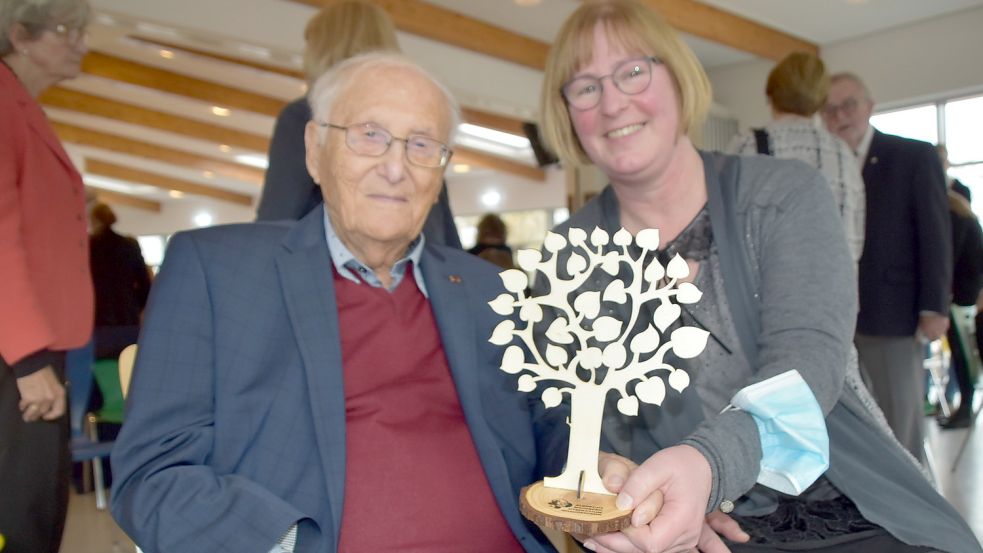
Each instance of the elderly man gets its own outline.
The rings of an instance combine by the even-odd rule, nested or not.
[[[311,92],[314,119],[306,127],[307,165],[326,201],[294,225],[259,223],[181,233],[173,238],[151,297],[129,400],[127,420],[114,453],[113,515],[138,544],[148,552],[511,551],[550,551],[546,538],[519,515],[518,489],[541,476],[543,458],[535,448],[532,410],[498,366],[502,354],[486,341],[497,321],[486,303],[503,291],[494,267],[464,252],[425,244],[420,232],[429,209],[437,198],[458,113],[450,94],[419,67],[397,55],[375,53],[350,59],[319,80]]]
[[[900,442],[918,459],[924,459],[921,425],[923,389],[922,349],[918,337],[936,340],[946,333],[952,269],[951,236],[945,183],[939,160],[931,144],[882,133],[871,126],[869,121],[874,105],[868,90],[859,77],[849,72],[833,75],[823,115],[827,128],[845,141],[857,155],[862,168],[866,197],[865,247],[859,265],[859,312],[855,342],[873,394]]]

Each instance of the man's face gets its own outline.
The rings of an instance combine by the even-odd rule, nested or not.
[[[364,262],[359,255],[372,248],[403,249],[419,235],[431,207],[436,201],[441,187],[444,168],[421,167],[408,161],[404,141],[393,140],[385,153],[377,157],[357,154],[346,142],[346,131],[333,128],[320,127],[313,120],[307,127],[307,163],[309,172],[319,184],[335,231],[346,246]],[[381,67],[362,70],[336,98],[329,119],[322,122],[345,127],[374,128],[386,131],[396,138],[422,136],[446,143],[450,133],[450,114],[446,98],[428,79],[407,68]]]
[[[840,79],[831,84],[826,104],[823,110],[823,118],[828,130],[842,139],[855,150],[859,145],[869,126],[869,119],[873,110],[873,102],[869,99],[860,85],[852,80],[848,79]]]

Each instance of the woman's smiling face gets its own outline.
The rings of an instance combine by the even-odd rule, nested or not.
[[[651,81],[647,88],[636,94],[626,94],[617,89],[609,77],[603,78],[601,99],[597,106],[584,110],[568,107],[575,133],[589,158],[614,183],[626,183],[644,181],[650,182],[660,174],[671,160],[679,135],[679,103],[675,85],[667,67],[653,61]],[[619,66],[629,60],[643,58],[653,53],[629,50],[610,40],[602,23],[594,28],[593,57],[574,74],[572,78],[584,76],[601,77],[609,75]]]

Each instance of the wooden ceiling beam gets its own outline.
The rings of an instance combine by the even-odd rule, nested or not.
[[[413,34],[540,70],[544,70],[549,44],[419,0],[369,0],[387,11],[393,19],[398,29]],[[732,13],[692,0],[643,0],[658,11],[679,31],[768,59],[779,60],[789,53],[799,51],[818,53],[818,45]],[[319,7],[334,0],[292,0],[299,3]]]
[[[105,189],[89,186],[90,190],[94,191],[96,201],[112,205],[125,206],[139,209],[156,213],[160,213],[162,209],[161,203],[157,201]]]
[[[269,140],[261,136],[205,123],[192,119],[150,109],[60,87],[52,87],[40,96],[40,100],[44,105],[111,119],[134,125],[138,125],[193,138],[237,147],[262,153],[268,152]]]
[[[189,194],[193,194],[248,207],[252,207],[254,198],[249,195],[235,192],[220,188],[205,185],[152,172],[138,169],[96,159],[86,158],[85,163],[86,173],[134,183],[150,185],[165,190],[174,190]]]
[[[118,80],[139,86],[155,88],[165,92],[185,96],[220,106],[245,110],[276,118],[286,102],[277,99],[235,89],[182,75],[98,52],[90,52],[81,66],[87,74]],[[522,136],[522,120],[472,108],[462,108],[461,115],[465,122]],[[229,57],[198,50],[183,48],[185,52],[227,63],[237,64],[264,71],[273,71],[272,66],[260,65]],[[183,50],[178,45],[157,43],[174,50]],[[291,75],[303,81],[303,73],[294,70]],[[160,87],[153,83],[166,83]],[[228,94],[231,89],[237,94]]]
[[[780,60],[790,53],[799,51],[818,54],[818,45],[724,10],[693,0],[643,0],[655,9],[673,26],[682,32],[771,60]]]
[[[513,174],[530,180],[545,181],[545,172],[541,169],[527,165],[511,160],[464,147],[455,147],[451,162],[455,164],[465,164],[483,167]]]
[[[191,168],[203,171],[210,171],[231,178],[258,185],[262,184],[264,176],[263,170],[223,161],[143,142],[120,136],[54,121],[52,125],[61,140],[67,143],[106,150],[145,158],[186,168]]]
[[[429,3],[418,0],[368,0],[387,11],[399,30],[539,70],[544,69],[549,47],[546,43]],[[319,8],[334,0],[293,0],[297,2]]]
[[[99,52],[91,51],[82,61],[82,71],[87,74],[123,82],[168,93],[189,97],[215,105],[235,110],[241,110],[276,117],[287,102],[281,100],[150,66]]]

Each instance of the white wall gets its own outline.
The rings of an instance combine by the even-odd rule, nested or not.
[[[957,94],[983,91],[983,61],[979,58],[983,48],[983,6],[850,40],[823,46],[821,54],[830,72],[852,71],[864,78],[879,107],[892,107]],[[714,88],[715,102],[729,108],[740,121],[742,128],[762,125],[769,120],[770,115],[764,94],[765,80],[774,63],[769,60],[743,63],[710,70],[709,74]]]
[[[213,225],[221,224],[254,221],[256,209],[225,202],[198,197],[194,202],[170,201],[161,201],[162,209],[160,214],[141,209],[121,205],[111,204],[118,220],[113,229],[123,234],[138,235],[171,234],[178,231],[196,228],[192,218],[200,211],[207,211],[213,216]]]

